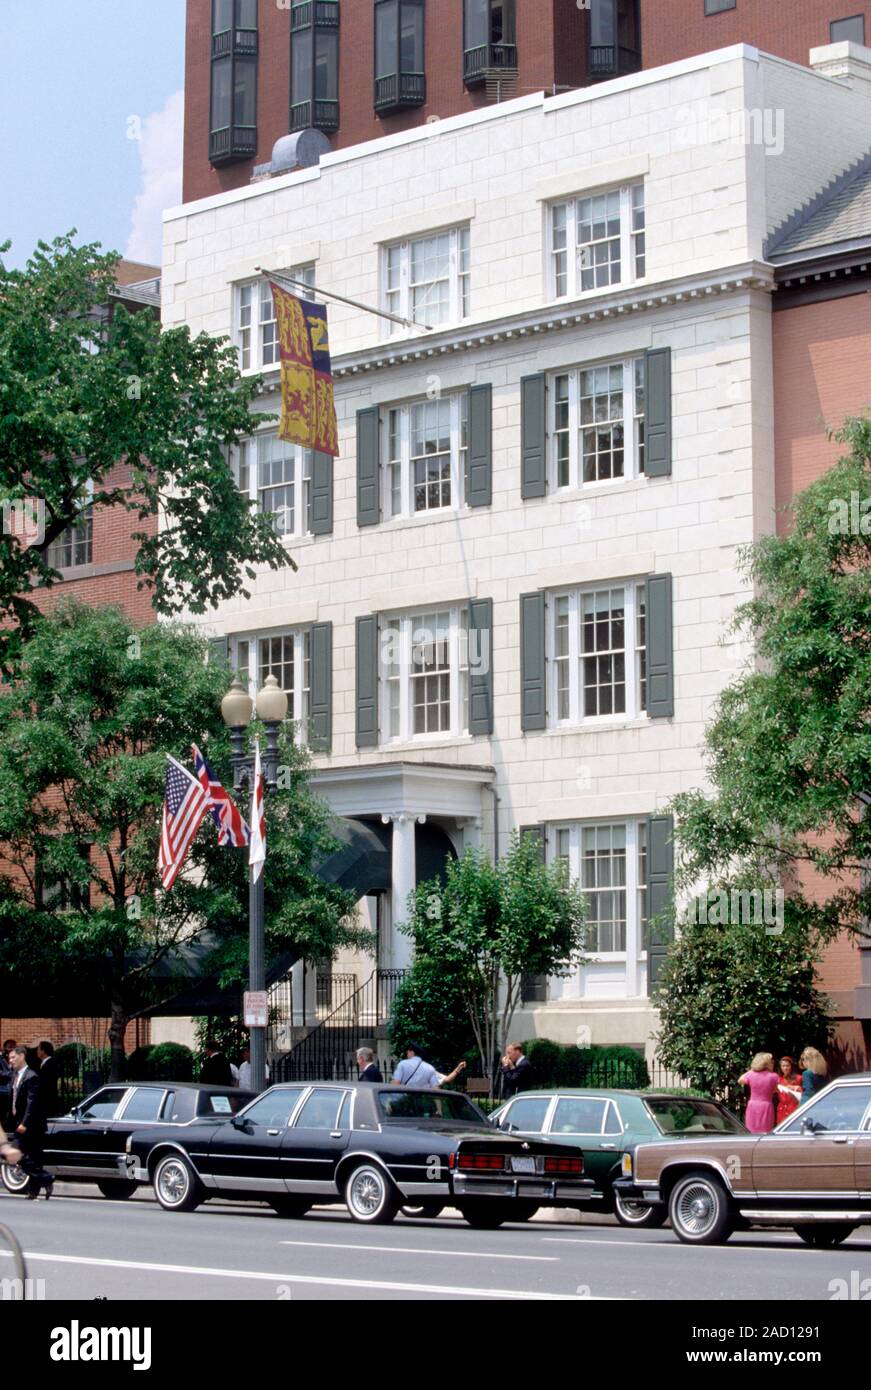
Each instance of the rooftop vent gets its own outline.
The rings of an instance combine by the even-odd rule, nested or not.
[[[312,128],[308,128],[281,136],[274,145],[270,163],[256,166],[253,171],[252,181],[257,181],[282,175],[298,169],[314,167],[318,165],[323,155],[330,153],[332,148],[329,139],[322,131]]]

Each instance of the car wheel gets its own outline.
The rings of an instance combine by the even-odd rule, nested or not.
[[[656,1229],[662,1226],[667,1219],[666,1212],[660,1207],[653,1207],[639,1201],[628,1200],[618,1193],[614,1191],[613,1213],[618,1223],[622,1226],[626,1227]]]
[[[366,1224],[387,1224],[395,1218],[400,1204],[395,1188],[383,1170],[374,1164],[361,1164],[354,1168],[347,1179],[344,1190],[345,1200],[349,1213],[355,1221]]]
[[[107,1180],[97,1182],[97,1186],[103,1197],[112,1200],[124,1201],[132,1197],[136,1189],[137,1184],[126,1180]]]
[[[203,1189],[191,1165],[182,1154],[172,1153],[161,1158],[158,1162],[153,1175],[153,1188],[158,1201],[165,1210],[189,1212],[194,1210],[203,1199]]]
[[[819,1224],[813,1223],[794,1226],[795,1232],[804,1243],[814,1248],[825,1249],[831,1249],[845,1241],[856,1227],[848,1223],[833,1223]]]
[[[708,1173],[700,1171],[688,1174],[678,1180],[672,1192],[669,1205],[669,1215],[673,1231],[682,1242],[698,1245],[719,1243],[728,1239],[733,1227],[728,1195],[719,1180]]]
[[[466,1222],[474,1229],[496,1229],[509,1220],[523,1220],[527,1218],[516,1212],[514,1201],[507,1202],[496,1199],[480,1199],[460,1206],[461,1213]]]
[[[302,1199],[277,1197],[270,1200],[269,1204],[279,1217],[287,1219],[300,1219],[311,1209],[311,1203]]]
[[[28,1183],[28,1175],[16,1164],[10,1164],[4,1163],[0,1169],[0,1177],[6,1190],[14,1194],[18,1194],[24,1191]]]
[[[401,1206],[401,1213],[408,1218],[419,1219],[436,1219],[445,1208],[446,1203],[438,1201],[429,1201],[416,1205],[408,1204]]]

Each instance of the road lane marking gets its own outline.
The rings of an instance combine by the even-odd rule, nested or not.
[[[562,1293],[401,1282],[366,1279],[356,1279],[233,1269],[227,1269],[110,1259],[25,1251],[26,1260],[168,1274],[181,1274],[202,1277],[230,1278],[339,1288],[378,1289],[397,1292],[446,1294],[457,1296],[542,1301],[619,1301],[613,1298]],[[11,1257],[12,1252],[0,1252]]]
[[[546,1262],[559,1262],[559,1257],[482,1252],[457,1251],[446,1249],[363,1245],[350,1243],[282,1240],[281,1245],[326,1249],[340,1249],[387,1253],[405,1253],[417,1255],[440,1255],[455,1256],[459,1258],[476,1258],[500,1260],[512,1260]]]
[[[745,1252],[749,1250],[775,1253],[783,1248],[795,1248],[795,1243],[791,1237],[786,1236],[773,1240],[770,1236],[765,1243],[761,1241],[747,1241],[743,1243],[719,1244],[715,1246],[685,1244],[676,1239],[672,1241],[605,1240],[600,1238],[578,1238],[542,1236],[540,1240],[555,1243],[567,1243],[589,1245],[606,1245],[612,1248],[634,1247],[657,1251],[669,1249],[677,1250],[694,1249],[704,1250],[710,1253],[713,1249]],[[754,1234],[763,1235],[762,1230],[757,1230]],[[843,1249],[854,1248],[843,1245]],[[832,1254],[831,1249],[823,1253]]]

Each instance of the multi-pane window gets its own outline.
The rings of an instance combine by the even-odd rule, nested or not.
[[[339,0],[300,0],[291,7],[291,130],[313,127],[324,131],[336,131],[339,126]]]
[[[551,643],[552,695],[551,706],[556,724],[577,724],[587,720],[637,717],[646,707],[646,662],[645,585],[632,582],[554,594],[551,603]]]
[[[267,278],[248,282],[237,287],[235,309],[235,334],[241,370],[275,367],[279,361],[278,335],[273,297]],[[288,275],[314,292],[314,265],[307,265],[293,268]],[[305,293],[300,287],[295,287],[301,293]]]
[[[210,119],[209,159],[216,165],[253,157],[257,144],[256,115],[258,34],[257,25],[257,0],[213,0],[212,11]]]
[[[468,729],[468,628],[466,610],[445,609],[431,612],[399,616],[386,620],[381,629],[381,664],[383,689],[384,737],[386,741],[404,741],[414,738],[464,734]]]
[[[388,312],[421,325],[434,327],[468,318],[470,311],[470,233],[466,226],[422,237],[385,248],[383,265],[384,307]],[[390,324],[390,334],[404,331],[400,324]]]
[[[310,714],[311,666],[310,632],[305,630],[240,635],[231,640],[231,663],[247,682],[252,695],[256,694],[268,676],[273,674],[280,688],[288,695],[288,716],[300,725],[305,738]]]
[[[462,501],[466,459],[468,427],[468,396],[465,392],[387,409],[383,435],[385,454],[383,473],[383,514],[388,517],[405,516],[457,507]]]
[[[645,935],[647,918],[647,859],[646,822],[631,821],[602,824],[574,824],[555,827],[551,841],[553,858],[564,861],[571,878],[577,881],[585,895],[587,907],[585,951],[592,956],[624,955],[632,942],[636,954],[646,949]]]
[[[425,21],[424,0],[377,0],[374,9],[375,31],[374,39],[375,63],[374,108],[380,113],[423,104],[426,98],[426,84],[424,50]]]
[[[597,365],[556,375],[551,394],[551,473],[556,489],[632,478],[644,472],[644,358]]]
[[[276,432],[268,430],[242,442],[231,451],[231,463],[237,485],[256,505],[259,511],[271,516],[277,534],[286,537],[302,536],[309,528],[312,451],[279,439]]]
[[[502,74],[513,74],[517,64],[515,0],[464,0],[464,82],[470,87]]]
[[[93,504],[88,500],[79,511],[76,522],[65,529],[50,545],[47,552],[47,562],[53,569],[61,570],[91,564],[93,560]],[[92,493],[92,486],[89,482],[87,491],[89,498]]]
[[[553,205],[550,211],[550,292],[554,298],[573,298],[585,292],[614,285],[629,284],[646,274],[645,244],[644,187],[639,184],[581,197]]]

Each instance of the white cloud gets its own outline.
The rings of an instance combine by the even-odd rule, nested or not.
[[[132,226],[124,254],[127,259],[160,265],[162,248],[162,213],[165,208],[177,205],[181,200],[184,93],[179,91],[169,97],[163,109],[142,119],[138,142],[141,165],[141,185],[132,212]]]

